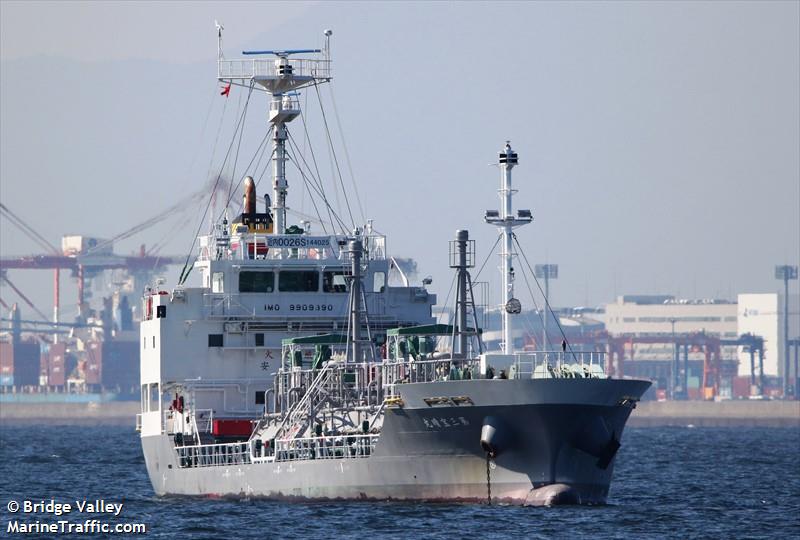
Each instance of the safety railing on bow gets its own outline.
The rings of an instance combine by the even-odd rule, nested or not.
[[[537,351],[528,353],[515,354],[509,372],[509,378],[605,378],[605,353],[592,351]]]

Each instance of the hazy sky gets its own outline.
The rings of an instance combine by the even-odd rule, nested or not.
[[[215,18],[225,24],[225,54],[235,58],[243,48],[290,48],[322,45],[322,29],[333,28],[334,95],[361,198],[394,255],[415,257],[443,300],[451,281],[446,252],[456,229],[468,228],[478,243],[478,261],[483,261],[496,233],[481,221],[485,208],[497,208],[498,171],[490,166],[507,138],[521,156],[514,174],[518,208],[531,208],[536,221],[518,233],[531,262],[557,262],[561,279],[552,287],[555,305],[598,305],[624,293],[664,293],[690,297],[732,297],[738,292],[777,291],[773,265],[800,261],[800,6],[799,2],[339,3],[0,2],[0,7],[0,199],[55,244],[66,232],[110,237],[158,213],[206,182],[219,119],[223,125],[215,157],[216,169],[230,140],[241,91],[227,101],[217,95]],[[185,255],[200,216],[184,221],[177,218],[117,246],[121,253],[173,237],[163,252]],[[240,160],[248,163],[266,128],[266,98],[259,94],[250,105]],[[47,313],[52,308],[50,273],[14,271],[10,275]],[[4,256],[40,252],[5,221],[0,222],[0,250]],[[290,206],[312,212],[296,172],[290,169]],[[314,141],[326,183],[332,179],[324,139]],[[308,97],[311,131],[321,126],[318,105]],[[481,276],[498,282],[493,260]],[[7,303],[17,296],[5,286],[0,292]],[[64,304],[75,304],[66,279]],[[522,304],[531,306],[522,283]],[[289,125],[300,138],[301,124]]]

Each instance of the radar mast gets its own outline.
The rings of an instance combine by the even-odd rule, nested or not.
[[[301,112],[296,92],[302,88],[331,81],[330,40],[332,30],[325,30],[325,49],[300,49],[243,51],[244,56],[268,56],[273,58],[246,58],[231,60],[225,59],[222,52],[222,26],[218,24],[218,81],[249,87],[256,83],[272,96],[269,106],[269,120],[273,128],[273,142],[274,152],[272,174],[273,193],[271,209],[274,221],[274,234],[280,235],[285,233],[286,225],[286,198],[288,187],[286,176],[286,141],[288,137],[286,124],[296,118]],[[293,55],[312,55],[302,59]]]
[[[496,226],[501,232],[502,236],[501,267],[502,277],[502,322],[503,340],[502,349],[504,354],[513,354],[513,345],[511,327],[511,315],[521,313],[521,304],[514,296],[514,275],[513,260],[516,255],[513,251],[513,228],[530,223],[533,219],[530,210],[518,210],[516,216],[513,212],[513,195],[517,190],[512,189],[512,180],[511,171],[518,163],[518,157],[510,145],[510,141],[506,141],[505,146],[499,154],[499,167],[501,173],[499,195],[501,203],[501,211],[487,210],[485,214],[485,221],[489,224]]]

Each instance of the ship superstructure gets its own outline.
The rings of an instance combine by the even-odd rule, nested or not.
[[[388,285],[392,259],[386,254],[386,239],[367,224],[346,234],[312,235],[304,227],[286,226],[285,125],[299,114],[299,103],[290,92],[331,79],[328,31],[324,50],[253,51],[269,59],[219,60],[219,80],[261,85],[271,95],[270,116],[274,150],[273,192],[262,213],[257,212],[254,180],[245,177],[242,214],[217,224],[213,233],[202,238],[196,263],[202,286],[147,291],[142,327],[142,409],[139,426],[148,473],[157,494],[319,499],[499,500],[519,504],[604,503],[625,421],[650,382],[606,378],[602,353],[547,352],[515,353],[507,338],[501,356],[484,352],[472,288],[475,247],[466,230],[458,230],[450,249],[451,266],[457,274],[453,324],[440,324],[430,316],[435,297],[422,287]],[[518,314],[513,293],[511,229],[531,221],[530,211],[512,215],[511,169],[518,159],[508,143],[499,157],[503,178],[504,211],[486,219],[503,227],[504,299],[508,315]],[[301,61],[294,54],[318,55]]]
[[[270,97],[268,118],[273,139],[272,196],[264,195],[265,209],[257,211],[256,181],[250,176],[243,179],[244,194],[241,213],[229,220],[226,214],[208,235],[199,237],[199,252],[193,262],[193,272],[199,275],[200,287],[179,286],[168,293],[157,286],[149,288],[143,299],[141,337],[141,374],[142,396],[154,394],[176,394],[191,401],[194,409],[214,410],[221,419],[250,418],[263,409],[262,396],[281,360],[281,341],[287,337],[345,331],[349,318],[349,263],[344,248],[349,238],[359,238],[364,247],[363,301],[370,312],[369,331],[375,339],[383,339],[388,328],[433,322],[430,309],[437,299],[422,286],[411,286],[402,274],[403,286],[390,286],[389,275],[398,268],[386,250],[386,237],[373,230],[371,221],[347,234],[310,234],[308,224],[286,226],[288,181],[286,175],[288,124],[301,114],[296,92],[303,87],[330,82],[330,58],[326,50],[246,51],[257,58],[244,60],[224,60],[220,49],[218,79],[225,83],[261,87]],[[145,406],[142,413],[143,427],[161,425],[161,419]],[[296,58],[297,53],[316,55],[309,58]]]

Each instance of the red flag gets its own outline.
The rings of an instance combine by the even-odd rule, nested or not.
[[[231,83],[228,83],[222,90],[220,94],[221,96],[225,96],[228,97],[230,93],[231,87]]]

